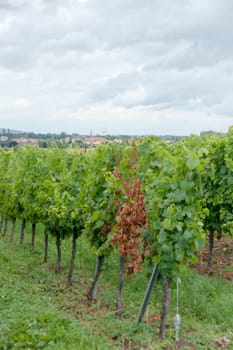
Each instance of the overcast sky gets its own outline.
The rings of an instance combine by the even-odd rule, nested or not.
[[[205,130],[227,131],[229,126],[233,123],[233,0],[36,0],[0,0],[0,127],[45,133],[50,132],[61,132],[87,134],[124,134],[187,135]]]

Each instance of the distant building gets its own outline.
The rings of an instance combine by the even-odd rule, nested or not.
[[[123,142],[123,140],[119,139],[114,139],[113,142],[117,144],[122,144]]]
[[[14,138],[14,142],[15,141],[20,145],[37,145],[39,141],[38,139],[27,138],[25,137],[17,137],[19,138]]]
[[[92,136],[94,137],[88,137],[84,138],[83,142],[88,145],[97,145],[105,143],[109,142],[108,141],[106,138],[97,136]]]

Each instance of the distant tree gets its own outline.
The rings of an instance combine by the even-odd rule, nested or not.
[[[47,141],[41,141],[43,140],[39,141],[38,146],[42,148],[48,148],[48,146],[49,146]]]
[[[67,137],[67,133],[63,131],[63,132],[60,133],[60,138],[63,139]]]
[[[224,134],[220,132],[216,132],[212,130],[207,130],[209,131],[202,131],[200,132],[200,136],[215,135],[222,135]]]
[[[79,146],[79,148],[86,148],[86,147],[85,143],[81,140],[76,140],[75,143],[75,145]]]
[[[2,143],[2,147],[12,148],[17,146],[19,144],[14,140],[8,140]]]

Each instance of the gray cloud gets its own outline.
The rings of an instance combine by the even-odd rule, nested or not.
[[[8,11],[12,11],[19,10],[26,6],[28,2],[27,0],[1,0],[0,3],[0,11],[4,11],[4,10]]]
[[[36,0],[32,2],[25,0],[1,0],[0,5],[0,90],[0,115],[7,115],[11,125],[5,126],[15,128],[13,123],[19,120],[31,129],[37,125],[37,129],[46,127],[32,121],[42,114],[48,128],[68,126],[72,131],[76,126],[76,120],[82,120],[81,124],[93,129],[108,128],[110,133],[116,131],[115,114],[126,116],[122,128],[131,133],[133,114],[141,127],[133,126],[137,130],[148,127],[139,119],[156,121],[156,128],[164,130],[166,121],[168,129],[173,128],[174,133],[178,133],[179,110],[182,116],[185,110],[190,117],[190,133],[195,128],[192,119],[194,114],[206,113],[206,120],[218,120],[215,124],[227,128],[231,122],[232,112],[231,104],[233,76],[233,48],[231,44],[233,28],[232,16],[233,4],[231,0],[179,0],[175,2],[168,0],[115,0],[111,1],[99,0]],[[168,111],[174,119],[166,119],[160,111]],[[109,117],[101,118],[101,108]],[[200,130],[207,125],[202,122]]]

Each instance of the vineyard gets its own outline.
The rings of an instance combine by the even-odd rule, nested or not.
[[[100,145],[88,150],[54,148],[24,147],[0,151],[0,202],[1,224],[1,249],[15,249],[15,254],[24,253],[30,237],[30,248],[27,253],[28,261],[41,257],[37,262],[43,280],[47,278],[46,272],[51,275],[51,262],[56,253],[56,260],[53,264],[53,281],[48,293],[54,288],[60,290],[55,299],[65,310],[70,309],[66,300],[79,293],[76,302],[72,303],[72,318],[79,308],[81,316],[74,317],[85,324],[95,308],[95,317],[110,318],[117,328],[126,321],[134,325],[122,344],[117,341],[121,339],[120,332],[111,338],[117,340],[116,348],[135,349],[157,349],[151,338],[160,336],[161,344],[174,343],[174,325],[169,322],[169,306],[174,308],[170,290],[176,290],[181,279],[180,289],[185,281],[189,284],[196,278],[190,268],[198,263],[200,253],[207,244],[204,270],[209,276],[214,271],[213,260],[214,242],[226,237],[230,246],[233,229],[232,205],[233,187],[233,128],[226,136],[213,135],[204,137],[193,136],[173,144],[167,144],[156,138],[148,138],[119,145],[113,144]],[[155,288],[162,298],[156,300],[156,309],[153,316],[148,314],[148,307],[141,323],[136,326],[136,316],[143,298],[152,271],[155,266],[159,269]],[[20,348],[34,349],[41,348],[47,349],[60,348],[42,338],[41,346],[31,343],[20,347],[11,342],[5,343],[1,349]],[[108,349],[107,345],[94,338],[82,349]],[[193,344],[180,342],[177,329],[176,346],[164,345],[163,349],[184,348],[196,348]],[[141,343],[137,335],[142,331],[146,320],[147,343]],[[105,301],[103,280],[110,289],[113,301]],[[138,310],[133,306],[134,319],[130,319],[129,304],[135,302]],[[204,305],[199,305],[199,318],[205,318],[206,314],[201,314]],[[3,251],[3,264],[8,264],[8,255]],[[219,318],[214,321],[220,328],[225,322]],[[231,346],[232,334],[224,346]],[[224,331],[229,333],[231,328],[226,325]],[[232,292],[232,284],[226,284],[227,288]],[[197,293],[204,293],[203,288],[199,291],[193,286]],[[204,346],[196,349],[213,349]],[[106,270],[112,277],[106,276]],[[83,306],[87,314],[85,319]],[[61,325],[62,333],[66,330]],[[90,275],[94,271],[92,281]],[[232,307],[232,299],[228,302]],[[175,314],[179,316],[177,307]]]

